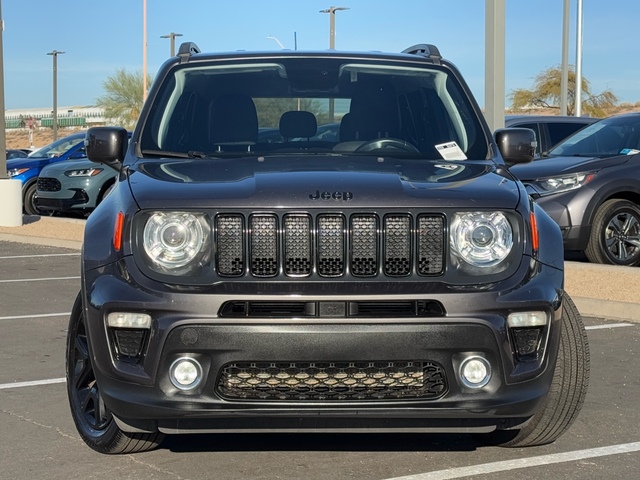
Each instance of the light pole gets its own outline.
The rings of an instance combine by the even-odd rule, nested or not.
[[[577,28],[576,51],[576,65],[574,94],[575,104],[574,116],[580,117],[582,113],[581,97],[582,93],[582,59],[583,37],[583,4],[582,0],[578,0],[577,5]]]
[[[183,36],[182,34],[178,33],[171,32],[171,33],[162,36],[159,38],[169,38],[170,40],[170,55],[171,57],[175,56],[175,38]]]
[[[5,226],[14,227],[22,225],[22,181],[7,177],[6,158],[6,146],[4,80],[3,53],[3,22],[0,1],[0,204],[2,207],[0,210],[0,226]]]
[[[284,50],[285,48],[285,46],[281,43],[277,37],[273,36],[268,36],[265,38],[274,40],[280,47],[280,48]]]
[[[143,84],[143,98],[142,96],[143,104],[146,99],[147,95],[147,0],[143,0],[143,76],[142,80]]]
[[[53,141],[57,141],[57,56],[66,52],[54,50],[52,52],[48,52],[47,55],[51,55],[53,58],[53,110],[52,114],[53,118]]]
[[[330,18],[330,42],[329,49],[335,49],[335,12],[338,11],[348,10],[350,7],[338,7],[332,6],[327,9],[319,11],[322,13],[328,13]],[[334,113],[335,107],[333,98],[329,98],[329,110],[328,114],[329,118],[329,123],[334,123]]]

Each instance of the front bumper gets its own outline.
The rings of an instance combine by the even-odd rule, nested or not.
[[[216,314],[224,301],[274,298],[257,290],[223,294],[160,291],[143,279],[141,283],[120,274],[127,269],[121,263],[97,272],[84,272],[84,302],[96,376],[105,402],[123,428],[135,431],[223,431],[372,429],[389,430],[417,429],[423,431],[487,431],[522,424],[540,408],[551,383],[558,345],[563,272],[537,263],[535,275],[526,266],[517,273],[525,282],[513,278],[493,290],[472,292],[473,286],[462,291],[443,285],[422,289],[408,286],[403,294],[383,294],[384,286],[368,295],[305,296],[307,300],[424,298],[442,302],[447,314],[433,318],[353,318],[319,317],[312,319],[278,318],[222,318]],[[228,395],[222,387],[222,369],[228,365],[285,364],[353,364],[380,363],[427,362],[441,367],[445,386],[434,395],[375,398],[256,398]],[[106,314],[115,311],[146,311],[154,318],[140,362],[121,361],[114,349],[112,333],[105,323]],[[521,362],[514,353],[506,322],[508,313],[525,310],[545,310],[551,318],[544,349],[537,359]],[[167,373],[174,360],[184,357],[196,359],[202,367],[202,381],[192,391],[181,391],[172,384]],[[459,369],[463,359],[479,355],[489,361],[493,373],[486,387],[469,389],[460,379]]]

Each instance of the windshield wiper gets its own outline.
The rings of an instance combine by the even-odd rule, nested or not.
[[[180,152],[160,150],[151,150],[145,149],[140,152],[144,155],[151,155],[160,157],[181,158],[186,158],[190,159],[195,158],[220,158],[217,156],[213,156],[204,152],[192,150],[187,152]]]
[[[146,149],[140,151],[144,155],[148,155],[161,157],[184,158],[193,158],[188,153],[160,150],[150,150]]]

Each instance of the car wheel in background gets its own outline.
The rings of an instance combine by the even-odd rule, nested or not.
[[[597,263],[632,266],[640,264],[640,208],[635,204],[625,199],[612,199],[603,203],[597,211],[593,222],[588,245],[585,253],[590,262]]]
[[[506,447],[521,447],[545,445],[553,442],[571,426],[581,409],[587,392],[590,373],[590,353],[586,331],[580,314],[571,298],[564,292],[560,344],[552,384],[543,406],[522,429],[510,430],[500,430],[487,434],[477,434],[476,438],[485,444]]]
[[[107,454],[128,453],[147,451],[157,447],[163,439],[163,434],[159,432],[147,433],[129,433],[121,430],[101,397],[91,361],[91,355],[80,293],[76,299],[69,322],[66,356],[66,371],[67,389],[72,416],[78,431],[87,445],[98,452]]]
[[[28,215],[40,215],[40,211],[35,204],[35,200],[37,185],[35,182],[30,185],[26,188],[23,198],[23,206],[24,212]]]

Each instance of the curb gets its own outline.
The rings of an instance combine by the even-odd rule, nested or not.
[[[635,323],[640,323],[640,305],[636,303],[605,300],[581,297],[575,297],[571,297],[582,316],[586,316],[603,317],[613,319],[622,320]]]

